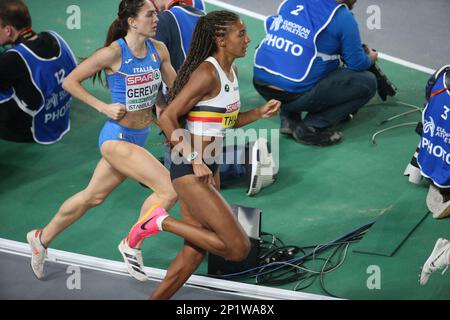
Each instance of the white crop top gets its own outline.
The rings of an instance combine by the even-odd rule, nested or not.
[[[238,80],[233,68],[232,67],[233,82],[230,81],[215,58],[211,56],[205,60],[212,64],[216,69],[220,77],[221,89],[219,94],[214,98],[207,100],[198,102],[190,111],[187,115],[187,119],[186,128],[190,133],[201,136],[210,136],[223,137],[225,133],[226,129],[233,128],[238,116],[240,108],[240,100]]]

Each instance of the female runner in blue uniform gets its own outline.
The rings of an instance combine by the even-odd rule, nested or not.
[[[121,0],[117,18],[110,27],[104,48],[97,51],[83,62],[64,80],[63,87],[73,96],[110,118],[105,124],[100,134],[99,145],[102,157],[98,163],[87,187],[64,202],[54,217],[44,229],[31,231],[26,235],[32,251],[31,266],[38,279],[44,278],[44,265],[47,248],[57,235],[76,221],[90,209],[101,204],[116,187],[129,177],[148,186],[155,192],[147,198],[142,207],[140,216],[144,219],[152,214],[152,217],[165,217],[167,212],[175,203],[177,197],[170,180],[169,173],[159,161],[144,148],[149,132],[149,126],[152,119],[151,109],[154,105],[157,93],[162,80],[171,87],[176,75],[171,65],[168,51],[163,43],[148,39],[155,35],[158,20],[154,6],[149,0]],[[143,264],[140,247],[143,237],[149,235],[145,233],[138,238],[132,236],[121,241],[119,247],[131,275],[142,282],[148,279],[142,268]],[[87,91],[80,83],[93,76],[99,76],[105,71],[112,100],[111,104],[101,101]]]

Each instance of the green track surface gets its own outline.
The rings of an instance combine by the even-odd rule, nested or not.
[[[378,96],[359,112],[354,120],[338,128],[344,133],[344,141],[340,145],[324,148],[301,145],[284,136],[280,136],[280,170],[277,182],[251,199],[245,195],[245,182],[237,182],[224,188],[221,193],[229,202],[263,209],[262,230],[278,235],[286,244],[303,246],[328,242],[366,223],[383,218],[393,229],[408,214],[417,221],[411,228],[416,227],[391,257],[356,253],[351,245],[343,266],[324,277],[326,289],[339,297],[354,299],[450,299],[449,275],[434,274],[426,287],[417,284],[419,268],[428,256],[438,237],[449,237],[450,219],[434,220],[430,214],[426,215],[425,199],[427,187],[411,185],[402,174],[418,143],[418,137],[414,132],[414,126],[401,127],[382,134],[377,138],[377,145],[371,145],[371,137],[374,132],[388,125],[378,126],[382,120],[410,109],[396,101],[420,106],[424,100],[424,85],[429,75],[382,60],[380,65],[398,87],[399,92],[395,99],[382,103]],[[45,226],[53,216],[63,201],[86,186],[100,157],[97,145],[98,135],[105,120],[104,116],[78,101],[74,101],[71,113],[71,130],[60,142],[49,146],[0,142],[0,237],[24,242],[27,231]],[[99,207],[92,210],[54,241],[51,248],[114,260],[122,260],[116,246],[137,218],[140,207],[149,192],[134,181],[128,179]],[[27,1],[34,19],[34,30],[55,30],[65,38],[78,57],[86,57],[103,44],[108,26],[116,14],[115,2],[103,0],[78,2],[81,9],[81,30],[66,29],[67,7],[73,2],[65,0]],[[252,41],[247,57],[238,61],[243,110],[259,105],[264,102],[251,85],[254,48],[263,37],[263,23],[243,15]],[[143,252],[146,266],[166,269],[182,244],[182,239],[170,234],[164,233],[145,241]],[[368,266],[379,266],[381,274],[381,288],[371,290],[367,288]],[[161,137],[158,128],[153,128],[147,147],[156,157],[162,155]],[[252,128],[278,129],[280,119],[274,118],[257,122]],[[107,89],[86,82],[87,87],[100,99],[109,100]],[[396,120],[392,124],[419,120],[421,115],[417,112]],[[306,292],[324,294],[317,280]],[[393,247],[398,243],[399,237],[387,237],[382,240]],[[205,274],[207,265],[205,261],[196,274]],[[170,213],[179,218],[179,209],[177,205]],[[280,288],[292,290],[297,283],[291,283]],[[402,219],[396,218],[395,213],[402,214]],[[209,10],[217,9],[208,5]]]

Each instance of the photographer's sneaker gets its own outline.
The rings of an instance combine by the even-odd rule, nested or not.
[[[409,163],[405,169],[403,174],[404,176],[408,176],[408,181],[414,184],[420,184],[422,177],[420,170],[420,169],[414,166],[410,163]]]
[[[33,230],[27,233],[27,241],[29,244],[31,251],[31,267],[35,275],[39,279],[44,279],[44,267],[45,259],[47,255],[47,251],[40,241],[40,237],[42,233],[42,230]]]
[[[425,285],[428,281],[429,278],[432,273],[440,269],[445,268],[442,273],[443,275],[448,267],[449,263],[450,247],[450,243],[447,239],[439,238],[436,243],[432,252],[428,259],[426,261],[422,268],[420,276],[419,281],[421,285]]]
[[[414,184],[419,184],[422,179],[422,175],[417,161],[418,151],[418,147],[417,149],[404,171],[403,175],[408,177],[409,182],[413,183]]]
[[[293,132],[293,138],[299,143],[307,145],[327,146],[336,144],[341,142],[343,136],[341,132],[330,131],[326,129],[322,129],[310,127],[306,126],[303,122],[299,122]]]
[[[295,120],[287,118],[283,118],[285,119],[281,119],[280,126],[280,133],[283,134],[288,135],[292,135],[297,123]]]
[[[428,209],[433,213],[433,218],[437,219],[441,219],[446,217],[450,215],[450,201],[444,201],[444,197],[439,190],[439,189],[432,184],[430,184],[429,191],[427,195],[426,202]]]
[[[141,249],[136,249],[129,246],[128,243],[127,238],[124,238],[120,243],[118,247],[119,250],[122,255],[128,271],[130,275],[139,281],[144,282],[148,280],[147,276],[143,269],[144,268],[142,254]]]

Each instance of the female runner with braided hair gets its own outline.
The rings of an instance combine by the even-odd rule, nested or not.
[[[200,18],[196,26],[188,55],[178,74],[172,91],[169,105],[160,118],[160,126],[173,145],[172,158],[181,157],[181,163],[173,161],[170,172],[173,185],[179,197],[183,222],[191,225],[196,232],[175,232],[185,238],[183,247],[169,267],[165,278],[152,295],[151,299],[166,299],[172,296],[187,280],[196,269],[204,258],[206,250],[229,260],[238,261],[246,258],[250,248],[249,239],[233,214],[230,207],[219,193],[219,177],[218,164],[213,161],[219,159],[224,135],[227,128],[240,127],[262,118],[266,118],[276,115],[280,106],[280,101],[271,100],[259,108],[239,113],[240,105],[239,88],[234,63],[235,58],[244,57],[250,40],[246,32],[246,27],[237,14],[226,11],[214,11]],[[169,217],[163,220],[162,230],[174,232],[175,227],[173,218]],[[184,137],[180,142],[176,135]],[[211,150],[219,151],[213,156]],[[204,233],[201,237],[199,229]]]

